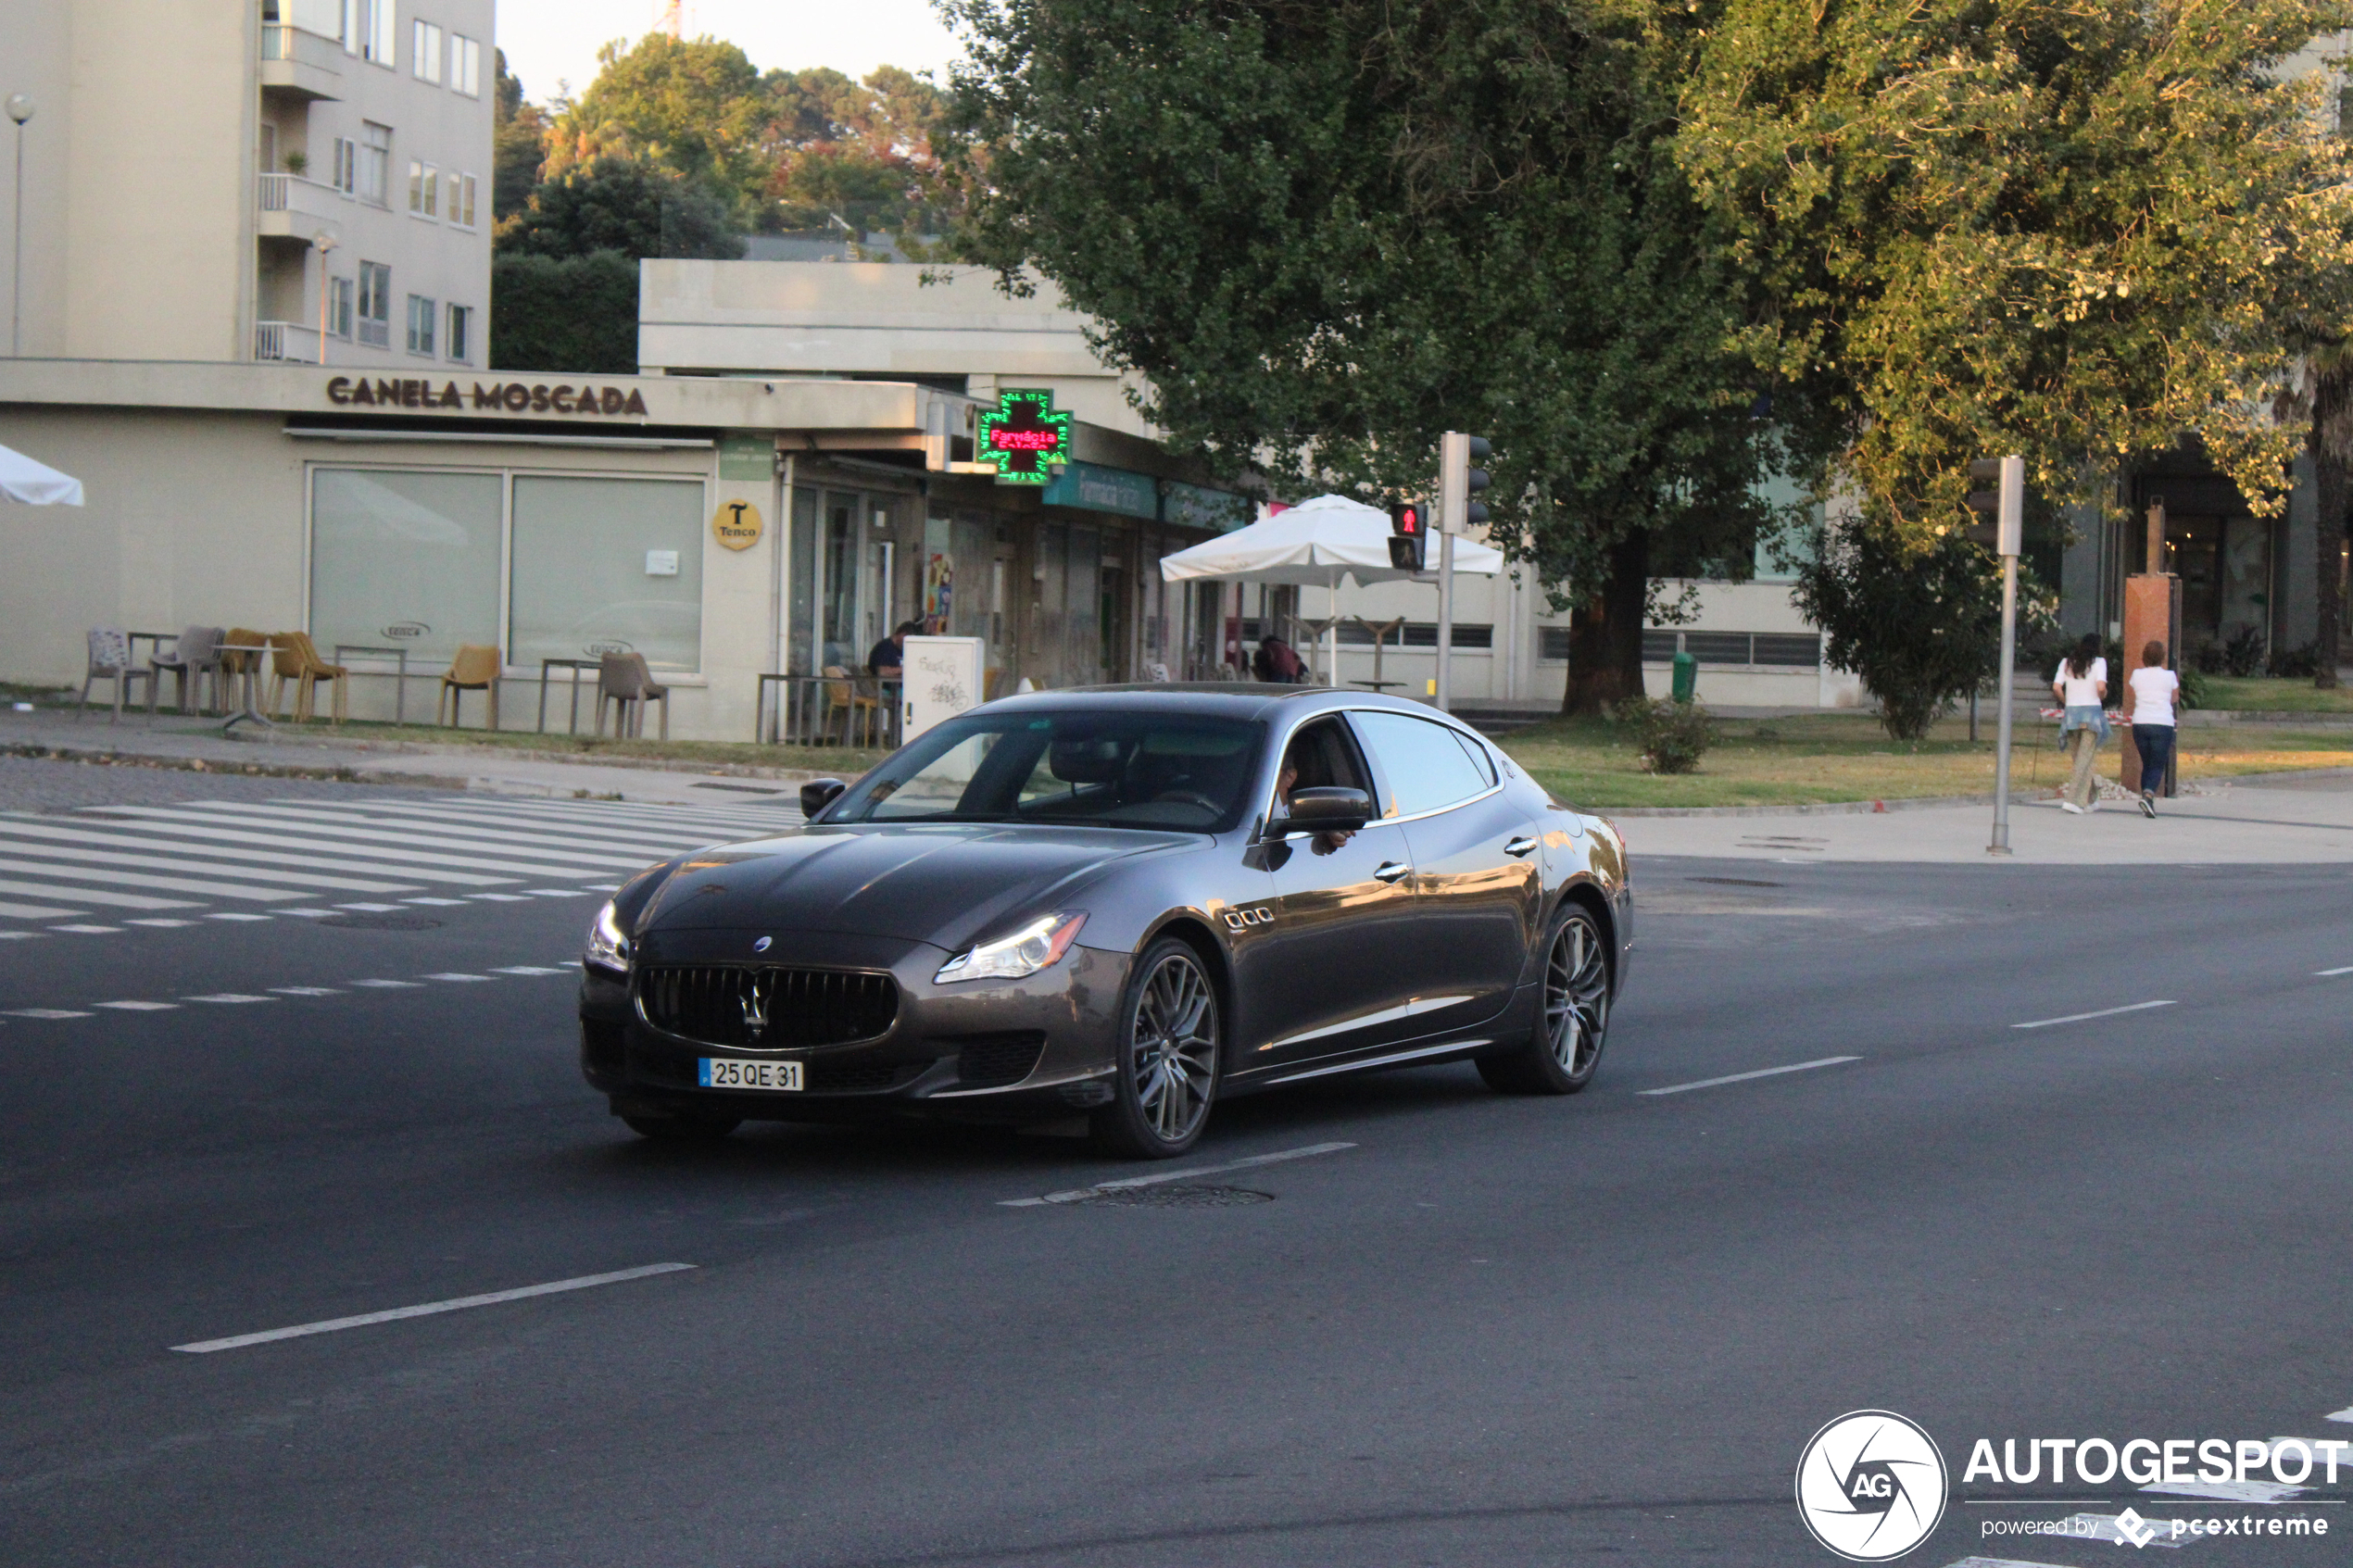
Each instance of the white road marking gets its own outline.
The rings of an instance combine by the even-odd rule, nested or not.
[[[352,902],[337,906],[339,909],[371,912],[397,912],[401,905],[371,902]]]
[[[111,867],[57,863],[10,857],[0,859],[0,872],[51,879],[46,891],[71,898],[78,895],[74,884],[91,883],[261,901],[296,900],[308,894],[280,888],[265,888],[247,884],[151,874]]]
[[[454,846],[487,847],[534,858],[594,865],[607,862],[605,854],[659,857],[675,850],[675,841],[653,842],[637,834],[623,839],[572,822],[554,823],[501,820],[481,826],[471,813],[387,802],[359,806],[276,803],[264,809],[216,801],[200,808],[215,820],[262,820],[286,822],[309,831],[395,842],[444,842]]]
[[[484,901],[529,901],[526,895],[497,893],[481,893],[469,896],[472,899]]]
[[[221,1005],[233,1005],[273,1001],[278,998],[271,996],[233,993],[221,993],[188,997],[182,999],[195,1002]]]
[[[233,911],[220,911],[208,914],[205,918],[211,920],[236,922],[246,922],[271,920],[271,916],[256,913]]]
[[[143,820],[120,824],[150,834],[186,834],[185,843],[167,843],[167,847],[200,853],[220,851],[219,840],[232,847],[248,844],[275,850],[302,849],[324,852],[334,859],[292,857],[296,864],[327,865],[386,875],[404,875],[411,879],[492,885],[517,881],[518,877],[479,873],[507,872],[535,878],[564,874],[560,865],[511,863],[473,854],[447,854],[312,836],[279,826],[273,832],[245,831],[197,823]],[[572,862],[586,870],[598,863],[594,857]],[[136,811],[141,809],[109,808],[112,812]],[[449,847],[443,840],[423,840]],[[449,868],[439,872],[427,868]]]
[[[450,983],[488,982],[493,978],[489,975],[461,972],[440,972],[425,974],[424,979]]]
[[[1000,1201],[1000,1206],[1025,1207],[1065,1204],[1081,1201],[1105,1192],[1147,1186],[1192,1177],[1227,1173],[1334,1153],[1359,1147],[1352,1142],[1329,1142],[1209,1165],[1104,1182],[1088,1188],[1062,1191],[1037,1198]]]
[[[193,847],[182,853],[170,855],[123,853],[44,840],[27,840],[10,834],[7,824],[0,821],[0,848],[9,856],[25,858],[25,869],[38,873],[55,872],[68,875],[61,867],[30,862],[69,862],[160,870],[215,876],[241,883],[283,883],[296,886],[335,889],[364,893],[407,892],[410,885],[263,869],[238,859],[233,849],[214,854]]]
[[[529,895],[543,897],[568,898],[584,896],[578,889],[561,889],[534,888],[525,890]]]
[[[85,1010],[79,1010],[34,1008],[34,1009],[10,1010],[7,1015],[40,1020],[61,1020],[91,1017],[91,1013]]]
[[[155,928],[183,928],[196,924],[195,921],[168,918],[139,918],[126,921],[125,924]]]
[[[2042,1020],[2012,1023],[2011,1028],[2025,1030],[2086,1021],[2178,1005],[2176,1001],[2169,999],[2156,999],[2133,1004]]]
[[[64,888],[52,884],[0,880],[0,892],[38,897],[60,897],[77,905],[95,905],[133,909],[156,910],[195,908],[189,900],[166,898],[94,889]]]
[[[587,884],[583,890],[589,892],[617,892],[623,884]]]
[[[317,844],[281,834],[270,834],[218,831],[208,834],[201,828],[118,821],[98,816],[83,819],[100,827],[83,828],[54,826],[55,819],[23,820],[0,812],[0,841],[30,837],[59,842],[159,851],[176,863],[195,859],[233,862],[227,869],[233,872],[249,861],[299,867],[308,871],[346,871],[409,878],[409,883],[357,884],[352,891],[402,891],[421,881],[494,886],[517,881],[516,877],[477,873],[472,861],[451,857],[419,856],[404,852],[362,850],[337,844]],[[520,868],[535,876],[547,873],[535,868]],[[300,849],[325,850],[326,854],[291,852]],[[461,869],[427,869],[438,864]],[[358,855],[367,859],[335,858]]]
[[[140,1000],[119,1000],[93,1003],[92,1007],[133,1011],[177,1010],[179,1004],[175,1003]]]
[[[176,1352],[203,1354],[419,1317],[429,1316],[692,1270],[698,1266],[678,1262],[664,1262],[623,1270],[293,1326],[170,1347]]]
[[[461,907],[466,900],[446,898],[435,897],[421,897],[403,899],[404,904],[415,906],[442,907]]]
[[[0,917],[40,920],[54,919],[71,916],[82,912],[75,909],[0,902]]]
[[[309,986],[278,986],[269,988],[273,992],[283,995],[306,997],[333,996],[343,994],[334,988]]]
[[[311,918],[332,918],[335,912],[333,909],[309,908],[306,907],[283,909],[271,911],[276,915],[281,915]]]
[[[283,835],[288,829],[345,853],[387,854],[375,846],[485,851],[540,865],[510,865],[499,868],[556,876],[567,866],[592,871],[598,867],[637,869],[644,853],[622,856],[560,848],[561,840],[513,834],[484,835],[444,829],[435,833],[404,832],[397,829],[423,825],[402,822],[373,824],[313,812],[277,808],[219,807],[208,809],[109,807],[107,811],[156,823],[184,822],[196,824],[195,831],[208,832],[214,822],[271,829]],[[535,848],[539,843],[559,847]]]
[[[17,930],[0,931],[0,940],[16,940],[35,939],[44,934]],[[186,923],[184,922],[168,922],[171,923]]]
[[[2334,1422],[2345,1423],[2353,1423],[2353,1406],[2348,1408],[2329,1413],[2324,1419]]]
[[[121,934],[123,927],[108,925],[79,923],[52,926],[49,930],[74,934],[92,935]]]
[[[1859,1056],[1844,1055],[1727,1075],[1679,1085],[1637,1091],[1639,1095],[1655,1097],[1670,1095],[1850,1062],[1863,1060]]]
[[[541,966],[520,965],[516,966],[506,966],[497,969],[494,972],[520,975],[550,975],[569,972],[568,969]]]
[[[2334,977],[2353,973],[2353,965],[2314,972],[2317,977]]]
[[[356,980],[346,983],[354,986],[371,988],[423,988],[422,982],[417,982],[371,978]]]

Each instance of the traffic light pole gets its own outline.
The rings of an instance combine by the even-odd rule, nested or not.
[[[1989,854],[2007,856],[2011,853],[2009,837],[2010,770],[2014,700],[2018,561],[2021,546],[2024,469],[2022,458],[2011,457],[2000,460],[1997,543],[2003,564],[2002,641],[2000,656],[1994,813]]]
[[[1450,527],[1439,535],[1439,571],[1440,605],[1437,635],[1435,705],[1441,711],[1451,711],[1450,665],[1453,624],[1454,534]]]

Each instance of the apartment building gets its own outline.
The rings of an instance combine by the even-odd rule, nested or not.
[[[35,358],[320,364],[413,373],[487,365],[494,80],[492,0],[0,0],[0,95],[25,94],[32,112],[20,128],[23,181],[4,190],[14,355]]]

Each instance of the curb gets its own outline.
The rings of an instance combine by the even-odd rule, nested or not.
[[[242,776],[281,777],[358,784],[396,783],[459,789],[468,788],[469,781],[464,776],[414,773],[376,772],[347,766],[311,767],[274,762],[216,762],[201,758],[188,758],[22,743],[0,744],[0,755],[102,766],[132,767]]]

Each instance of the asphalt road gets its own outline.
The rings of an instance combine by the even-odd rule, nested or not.
[[[1184,1171],[1334,1143],[1349,1148],[1164,1185],[1267,1195],[1222,1206],[1014,1201],[1145,1173],[1064,1140],[963,1130],[752,1128],[707,1151],[637,1143],[578,1082],[567,973],[592,897],[450,902],[421,930],[274,917],[0,943],[0,1561],[27,1564],[747,1564],[1829,1563],[1791,1501],[1799,1449],[1827,1420],[1861,1407],[1900,1411],[1936,1436],[1955,1480],[1944,1524],[1906,1562],[2113,1563],[2108,1543],[1987,1537],[1986,1521],[2081,1512],[2058,1495],[2171,1520],[2248,1511],[2133,1489],[1962,1486],[1975,1436],[2352,1436],[2353,1306],[2345,1215],[2353,1205],[2353,1066],[2345,1022],[2353,955],[2346,872],[2330,868],[2045,869],[1642,859],[1641,953],[1594,1089],[1565,1101],[1498,1098],[1466,1067],[1401,1073],[1228,1105]],[[692,1269],[198,1355],[170,1347],[663,1263]],[[2353,1524],[2344,1485],[2261,1507],[2331,1519],[2327,1542],[2197,1541],[2196,1562],[2339,1562]],[[1857,1060],[1667,1094],[1648,1092],[1836,1057]],[[2173,1004],[2023,1030],[2013,1026],[2159,999]]]

